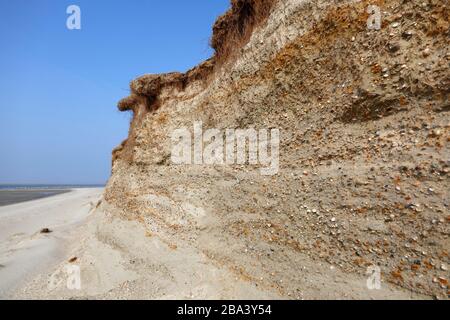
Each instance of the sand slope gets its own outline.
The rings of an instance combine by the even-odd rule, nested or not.
[[[271,274],[265,274],[263,268],[254,262],[248,261],[249,267],[254,268],[250,274],[231,269],[225,264],[217,263],[196,245],[185,241],[170,241],[148,231],[140,221],[117,218],[113,208],[104,202],[99,208],[93,211],[84,224],[78,228],[73,247],[64,252],[65,256],[58,261],[54,260],[48,268],[16,290],[12,298],[17,299],[223,299],[395,299],[415,299],[423,297],[395,287],[383,282],[381,290],[368,290],[366,286],[366,278],[351,274],[346,274],[325,264],[317,264],[306,256],[297,257],[296,266],[282,272],[295,273],[301,284],[297,296],[287,295],[276,286],[269,285],[264,281]],[[68,288],[67,266],[77,266],[80,271],[80,289]],[[58,275],[58,282],[56,286],[49,286],[50,275]],[[215,243],[224,250],[233,243]],[[203,239],[213,245],[215,240],[212,235]],[[76,257],[76,261],[69,263],[70,257]]]

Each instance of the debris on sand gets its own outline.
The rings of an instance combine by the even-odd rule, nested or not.
[[[73,257],[68,260],[69,263],[73,263],[77,261],[78,258],[77,257]]]

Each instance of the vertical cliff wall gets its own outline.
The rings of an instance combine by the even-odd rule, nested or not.
[[[422,294],[446,296],[449,258],[449,119],[449,35],[448,2],[435,0],[417,1],[388,0],[358,1],[287,0],[257,1],[236,0],[229,11],[216,22],[211,43],[217,52],[211,59],[187,72],[144,76],[132,81],[130,96],[119,103],[120,110],[134,113],[128,139],[113,152],[113,171],[104,196],[108,211],[116,217],[138,221],[152,234],[174,247],[183,243],[193,246],[218,265],[227,267],[241,277],[287,296],[298,296],[302,261],[312,261],[318,265],[336,268],[346,274],[364,275],[369,265],[380,265],[384,282]],[[263,176],[257,165],[174,165],[171,161],[171,133],[178,128],[191,128],[199,120],[206,128],[270,128],[280,129],[280,169],[277,175]],[[381,7],[381,30],[368,30],[367,25],[369,4]]]

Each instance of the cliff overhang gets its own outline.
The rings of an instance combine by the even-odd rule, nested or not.
[[[167,87],[174,87],[182,90],[188,85],[194,81],[206,81],[220,67],[224,65],[235,57],[237,52],[248,42],[254,29],[264,23],[269,16],[277,0],[231,0],[231,7],[227,12],[218,18],[213,27],[213,32],[210,43],[215,52],[212,57],[195,67],[184,73],[175,72],[160,74],[146,74],[134,80],[130,83],[130,87],[131,95],[121,100],[118,104],[119,111],[136,111],[136,108],[143,103],[148,111],[152,111],[158,107],[158,98],[161,91]]]

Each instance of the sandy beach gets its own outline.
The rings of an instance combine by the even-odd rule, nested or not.
[[[101,195],[103,189],[99,188],[91,189],[74,189],[69,192],[41,199],[0,207],[0,298],[9,298],[13,291],[41,272],[45,272],[48,268],[65,257],[66,250],[70,247],[72,241],[77,235],[77,229],[86,219]],[[40,233],[43,228],[48,228],[51,233]]]

